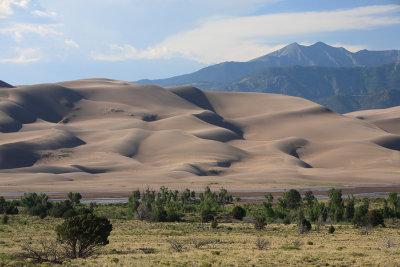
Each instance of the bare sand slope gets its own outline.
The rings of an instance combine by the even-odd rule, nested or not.
[[[0,88],[0,179],[0,191],[126,191],[149,186],[156,189],[162,185],[178,189],[186,188],[201,189],[208,185],[217,188],[223,187],[233,190],[259,190],[275,188],[372,184],[399,184],[400,158],[400,136],[368,122],[335,113],[315,103],[299,98],[273,94],[204,92],[192,87],[165,88],[104,79],[89,79],[53,84],[43,84],[10,88]]]
[[[390,133],[396,134],[400,134],[400,106],[384,109],[365,110],[348,113],[345,115],[367,121],[373,124]]]

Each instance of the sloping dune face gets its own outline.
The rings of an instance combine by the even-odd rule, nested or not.
[[[0,88],[0,191],[70,191],[126,191],[149,186],[155,189],[162,185],[178,189],[186,188],[201,189],[208,185],[236,190],[260,190],[272,188],[323,186],[357,184],[397,184],[400,167],[400,136],[383,130],[375,125],[359,119],[340,115],[312,102],[299,98],[280,95],[249,93],[226,93],[204,92],[192,87],[164,88],[103,79],[90,79],[53,84]]]
[[[396,134],[400,135],[400,107],[398,106],[393,108],[381,109],[365,110],[353,112],[346,114],[347,116],[357,118],[361,120],[364,120],[373,124],[390,133]]]

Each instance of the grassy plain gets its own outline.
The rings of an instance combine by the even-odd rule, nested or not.
[[[314,227],[308,234],[297,234],[296,225],[268,224],[263,232],[254,230],[253,224],[237,221],[226,223],[219,223],[217,229],[212,229],[209,223],[205,224],[194,222],[166,223],[152,223],[134,220],[118,219],[111,219],[113,230],[109,239],[110,243],[90,258],[73,260],[63,265],[70,266],[400,266],[400,231],[399,227],[375,228],[369,235],[361,234],[362,229],[357,229],[350,225],[335,225],[336,231],[332,234],[328,233],[328,225],[322,226],[319,232]],[[15,215],[10,217],[8,224],[0,224],[0,266],[13,266],[24,265],[23,261],[15,257],[21,250],[21,245],[26,243],[34,245],[42,238],[56,239],[54,228],[63,220],[50,217],[42,219],[25,215]],[[261,250],[256,247],[257,240],[268,240],[268,245]],[[170,244],[171,240],[176,244],[184,246],[182,252],[175,251]],[[110,206],[103,210],[107,213],[111,211]],[[388,240],[391,247],[387,247]]]

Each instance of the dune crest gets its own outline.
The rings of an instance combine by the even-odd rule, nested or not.
[[[383,111],[373,113],[340,115],[322,106],[301,98],[270,94],[209,92],[186,86],[168,88],[104,79],[87,79],[54,84],[43,84],[0,89],[0,186],[2,191],[25,191],[29,190],[56,191],[82,190],[91,191],[127,191],[137,188],[166,186],[179,189],[187,188],[201,189],[208,185],[236,190],[256,190],[302,186],[321,186],[333,184],[399,184],[398,175],[400,168],[400,129],[390,124],[398,121],[399,116],[389,116]]]

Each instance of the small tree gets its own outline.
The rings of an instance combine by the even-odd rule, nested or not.
[[[399,202],[400,204],[399,198],[396,192],[391,192],[392,193],[389,193],[388,197],[389,203],[393,206],[391,207],[395,210],[398,209],[400,205]]]
[[[79,204],[81,199],[82,199],[82,197],[80,193],[79,192],[73,193],[74,192],[69,192],[68,194],[68,198],[72,204]]]
[[[345,209],[344,215],[344,219],[349,220],[350,220],[354,217],[355,207],[355,201],[354,196],[350,197],[352,198],[348,197],[348,201],[346,206]]]
[[[295,209],[299,207],[301,203],[301,196],[299,192],[298,191],[294,189],[290,189],[289,191],[284,193],[282,197],[282,199],[285,203],[287,208],[291,209]]]
[[[368,212],[369,208],[369,199],[365,198],[364,197],[363,201],[362,205],[361,205],[356,208],[355,209],[354,216],[352,220],[353,224],[357,226],[364,226],[368,224],[368,222],[365,216]]]
[[[344,213],[344,205],[342,197],[342,193],[340,189],[335,189],[333,188],[328,191],[328,195],[330,199],[328,205],[329,212],[331,217],[332,218],[336,221],[341,221],[343,217]]]
[[[273,203],[274,196],[273,198],[273,196],[270,192],[269,194],[265,194],[265,198],[267,199],[268,203]]]
[[[304,200],[307,206],[311,208],[312,207],[314,202],[315,196],[314,196],[312,191],[306,191],[304,197],[303,201]]]
[[[76,258],[84,258],[90,256],[98,247],[106,245],[109,243],[108,238],[112,229],[112,225],[106,217],[99,217],[93,214],[84,214],[67,219],[61,224],[56,227],[56,231],[59,241],[67,245],[69,257],[73,259]]]

